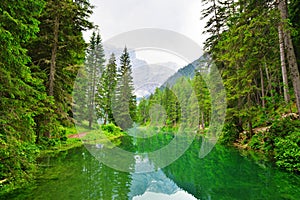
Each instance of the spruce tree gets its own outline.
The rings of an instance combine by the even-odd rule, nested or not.
[[[209,90],[206,83],[204,78],[202,77],[204,74],[197,70],[195,74],[195,76],[193,80],[193,87],[198,101],[199,115],[200,113],[199,120],[199,128],[201,124],[202,129],[206,128],[205,127],[205,124],[208,124],[209,123],[210,113],[211,107]]]
[[[59,130],[60,125],[67,126],[73,124],[72,103],[72,94],[74,82],[76,78],[78,70],[84,61],[86,45],[82,35],[82,31],[89,29],[93,27],[92,23],[87,20],[92,12],[92,7],[88,0],[79,0],[75,1],[63,0],[59,1],[53,0],[47,0],[43,11],[39,19],[40,20],[38,36],[27,45],[28,51],[31,58],[31,69],[35,77],[43,78],[43,83],[46,88],[48,98],[43,102],[47,108],[44,113],[35,117],[35,121],[37,125],[37,142],[39,142],[39,138],[43,136],[50,138],[62,136]]]
[[[3,0],[0,4],[0,47],[1,51],[0,56],[0,147],[0,158],[1,162],[0,167],[1,192],[6,190],[6,185],[11,183],[14,187],[21,183],[25,183],[32,178],[32,170],[34,166],[37,153],[37,148],[35,145],[35,127],[34,116],[39,115],[43,110],[43,105],[41,102],[45,99],[46,95],[41,79],[33,76],[28,65],[30,62],[30,58],[27,54],[27,50],[25,47],[29,41],[35,38],[38,31],[38,18],[45,3],[42,0],[30,1],[17,0],[12,3]]]
[[[88,116],[89,128],[92,128],[92,125],[95,120],[95,113],[94,115],[95,107],[95,99],[97,91],[97,85],[98,85],[103,72],[104,68],[105,57],[101,38],[99,33],[97,33],[93,32],[87,52],[86,61],[85,65],[87,73],[88,81],[87,79],[88,85],[87,97],[88,101]]]
[[[127,129],[131,127],[133,122],[136,120],[136,97],[134,94],[134,88],[132,75],[132,71],[131,67],[129,54],[127,49],[126,46],[120,58],[120,67],[118,71],[117,80],[117,85],[116,87],[113,108],[113,114],[117,125],[126,130]]]
[[[100,82],[97,87],[96,102],[96,107],[97,117],[103,119],[103,123],[106,124],[107,122],[112,123],[114,123],[114,120],[112,110],[112,99],[113,99],[116,86],[117,82],[117,70],[116,59],[114,54],[111,54],[110,58],[102,75]]]

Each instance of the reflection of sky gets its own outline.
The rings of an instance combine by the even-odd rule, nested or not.
[[[196,200],[196,198],[190,194],[180,188],[170,179],[164,174],[162,170],[158,170],[153,172],[147,173],[132,173],[132,179],[129,196],[129,199],[138,200],[169,200]],[[134,158],[136,159],[135,167],[135,171],[141,171],[141,168],[149,168],[154,169],[154,165],[148,159],[147,154],[143,157],[138,156]]]
[[[162,194],[158,193],[151,192],[147,192],[141,196],[134,197],[133,200],[196,200],[196,198],[184,191],[177,191],[177,192],[171,195]]]

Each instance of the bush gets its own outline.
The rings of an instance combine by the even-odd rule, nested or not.
[[[226,123],[224,126],[222,133],[219,138],[219,142],[222,144],[230,144],[234,142],[234,141],[238,139],[239,135],[239,132],[235,125],[233,124]]]
[[[121,128],[113,124],[109,124],[105,125],[102,125],[101,127],[102,131],[103,131],[110,135],[118,135],[123,134],[120,132],[122,132]]]
[[[253,135],[248,144],[252,149],[256,149],[257,150],[261,148],[263,142],[262,141],[262,137],[261,133],[259,133],[254,135]]]
[[[284,138],[294,132],[298,128],[300,128],[300,121],[298,120],[291,120],[290,118],[286,118],[284,119],[279,121],[275,121],[272,125],[269,130],[266,134],[265,141],[265,148],[268,149],[273,148],[275,144],[275,140],[279,138]]]
[[[276,164],[281,167],[285,168],[289,171],[295,171],[300,172],[300,129],[296,129],[295,132],[294,132],[287,136],[283,138],[279,138],[275,140],[275,152]]]
[[[285,168],[289,171],[300,171],[300,120],[293,120],[289,118],[282,119],[284,120],[274,122],[264,138],[265,142],[265,150],[274,150],[274,156],[276,160],[276,164],[281,167]]]

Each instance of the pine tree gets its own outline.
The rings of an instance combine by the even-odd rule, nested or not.
[[[120,66],[117,77],[117,84],[115,92],[115,98],[113,104],[113,113],[116,124],[125,130],[131,127],[133,122],[136,121],[136,97],[134,94],[134,88],[132,75],[132,71],[131,67],[129,54],[126,47],[125,48],[120,58]]]
[[[85,65],[87,73],[88,79],[88,89],[87,93],[88,103],[88,114],[89,128],[91,128],[93,123],[95,120],[95,99],[97,91],[97,86],[103,73],[104,69],[103,70],[104,67],[105,57],[101,38],[99,32],[97,35],[93,32],[87,52],[86,64]]]
[[[171,88],[169,88],[168,84],[167,86],[164,90],[161,98],[162,100],[162,104],[164,107],[166,111],[167,118],[166,121],[166,125],[169,126],[176,126],[179,121],[180,117],[180,106],[177,98],[173,91],[175,85]]]
[[[102,75],[100,82],[97,87],[96,102],[96,107],[97,117],[99,118],[103,118],[105,125],[108,121],[110,123],[114,123],[114,121],[112,109],[112,101],[114,97],[113,94],[114,94],[117,82],[117,70],[116,59],[114,54],[111,54],[110,58],[103,74]]]
[[[39,115],[42,110],[43,105],[41,102],[45,99],[46,95],[41,79],[33,77],[29,67],[27,66],[30,62],[30,58],[27,54],[27,49],[25,47],[29,41],[35,38],[38,31],[38,18],[45,3],[39,0],[31,1],[15,0],[12,5],[10,1],[2,1],[0,5],[0,47],[1,51],[0,56],[0,147],[0,179],[2,182],[1,187],[5,192],[5,185],[10,183],[15,186],[19,183],[26,183],[32,176],[32,171],[37,153],[37,149],[35,145],[35,127],[34,116]]]
[[[145,125],[149,120],[149,102],[144,96],[140,101],[137,108],[137,116],[138,116],[137,118],[139,123],[143,125]]]
[[[227,29],[227,21],[230,16],[235,12],[234,5],[234,1],[232,0],[221,1],[219,0],[202,0],[203,3],[205,7],[202,11],[202,19],[208,18],[207,23],[206,21],[205,31],[202,33],[209,33],[210,35],[205,42],[205,49],[211,51],[215,48],[214,47],[220,38],[222,32]]]
[[[293,41],[294,49],[296,54],[298,66],[300,66],[300,8],[299,10],[300,5],[300,1],[298,0],[291,0],[289,4],[288,3],[289,18],[295,31],[294,32],[292,37]]]
[[[41,22],[39,26],[40,30],[37,37],[27,45],[28,51],[31,58],[31,69],[34,75],[43,79],[48,96],[44,103],[47,110],[42,114],[34,118],[37,125],[37,142],[41,136],[50,137],[61,137],[59,129],[60,125],[70,125],[73,123],[72,104],[72,94],[74,82],[76,78],[78,70],[84,61],[85,51],[86,45],[82,35],[82,31],[92,28],[94,26],[87,20],[92,12],[92,7],[87,0],[80,0],[74,1],[64,0],[60,1],[52,0],[47,0],[45,7],[39,19]]]
[[[196,71],[195,76],[193,80],[193,87],[198,101],[199,111],[200,116],[199,117],[199,128],[201,124],[202,129],[206,128],[205,127],[205,124],[208,124],[209,122],[211,106],[210,99],[209,90],[205,81],[203,77],[201,77],[205,74],[200,72],[201,71]]]
[[[290,70],[291,77],[293,85],[295,97],[296,97],[296,103],[298,111],[299,116],[300,114],[300,78],[298,66],[295,53],[293,44],[290,31],[290,30],[286,28],[284,29],[283,30],[284,42],[286,50],[287,55],[287,59]],[[279,9],[282,22],[285,23],[288,18],[287,4],[286,0],[277,0],[278,5],[278,9]]]
[[[251,3],[245,3],[239,8],[240,13],[231,18],[231,24],[228,31],[223,33],[221,38],[216,46],[217,52],[215,55],[218,61],[224,63],[222,76],[227,92],[228,102],[229,106],[228,111],[228,118],[235,123],[241,131],[246,123],[250,132],[252,131],[252,121],[257,109],[257,105],[263,105],[265,100],[265,96],[273,91],[264,92],[264,76],[261,75],[263,71],[272,71],[277,78],[280,74],[278,68],[279,62],[278,58],[279,53],[278,48],[273,44],[278,44],[278,31],[275,23],[277,19],[274,10],[272,10],[263,2],[253,2]],[[271,21],[275,24],[270,25]]]

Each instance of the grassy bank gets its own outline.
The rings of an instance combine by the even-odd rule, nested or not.
[[[66,140],[60,141],[56,143],[55,142],[53,146],[49,146],[40,150],[39,157],[56,154],[62,151],[66,151],[70,149],[82,146],[85,144],[89,144],[93,145],[100,144],[105,144],[105,142],[108,147],[108,143],[112,142],[113,144],[117,146],[121,144],[120,138],[125,135],[127,134],[124,132],[118,127],[112,124],[107,124],[109,125],[105,125],[94,127],[91,129],[85,126],[80,126],[68,128],[65,129],[66,133]]]

